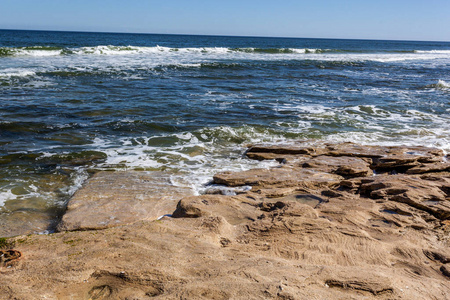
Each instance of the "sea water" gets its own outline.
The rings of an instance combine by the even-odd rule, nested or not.
[[[114,169],[170,172],[173,184],[189,186],[199,193],[217,171],[240,170],[271,165],[245,159],[242,155],[248,143],[273,143],[303,139],[320,139],[332,142],[350,141],[364,144],[409,145],[433,146],[450,151],[450,43],[436,42],[348,40],[132,34],[25,31],[0,30],[0,237],[33,232],[51,232],[70,197],[95,170]]]

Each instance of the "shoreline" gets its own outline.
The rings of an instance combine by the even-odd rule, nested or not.
[[[9,249],[19,250],[23,257],[0,263],[0,271],[5,279],[0,284],[0,299],[71,298],[112,299],[173,299],[262,299],[329,299],[334,298],[357,299],[443,299],[449,294],[450,264],[450,164],[448,155],[436,148],[391,146],[363,146],[351,143],[329,144],[322,141],[304,142],[282,145],[252,145],[245,154],[250,160],[277,160],[279,165],[269,169],[255,169],[239,172],[224,172],[216,174],[213,179],[214,185],[204,195],[194,196],[186,189],[170,186],[161,174],[144,174],[140,172],[98,172],[72,197],[56,234],[21,236],[4,239],[1,251]]]

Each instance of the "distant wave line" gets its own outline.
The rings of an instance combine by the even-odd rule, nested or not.
[[[359,50],[337,49],[323,49],[301,48],[264,48],[242,47],[237,48],[223,47],[201,47],[181,48],[156,46],[152,47],[128,46],[98,45],[100,46],[83,47],[73,48],[49,46],[13,47],[0,47],[0,57],[15,56],[47,56],[70,55],[112,55],[166,53],[202,53],[225,54],[231,53],[280,54],[318,54],[333,53],[337,54],[342,53],[377,54],[384,53],[399,53],[422,54],[450,54],[450,50],[397,50],[387,51]]]

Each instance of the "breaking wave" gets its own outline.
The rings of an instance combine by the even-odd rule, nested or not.
[[[450,90],[450,83],[447,82],[443,80],[438,80],[438,82],[434,84],[428,85],[424,88],[430,88],[440,90],[445,90],[443,91]]]
[[[7,69],[0,71],[0,79],[4,78],[19,77],[24,77],[36,75],[37,74],[33,71],[20,69]]]
[[[73,48],[64,48],[43,46],[23,47],[18,47],[14,48],[4,47],[0,47],[0,57],[9,56],[46,56],[69,55],[117,55],[147,53],[177,52],[184,53],[214,53],[219,54],[240,52],[247,53],[283,54],[296,54],[319,53],[327,52],[332,50],[311,49],[281,48],[239,48],[217,47],[176,48],[158,46],[152,47],[124,46],[101,45],[100,46]]]
[[[41,46],[33,46],[31,47],[14,47],[16,48],[8,47],[0,47],[0,57],[11,56],[55,56],[60,55],[64,53],[64,48],[57,47]]]
[[[99,45],[97,46],[72,48],[63,47],[42,46],[20,47],[0,47],[0,57],[15,56],[35,56],[39,57],[46,56],[73,55],[115,55],[140,54],[173,53],[173,52],[182,53],[224,54],[240,53],[269,54],[325,54],[329,53],[340,54],[350,53],[357,54],[399,54],[403,53],[416,54],[450,54],[450,50],[434,50],[422,51],[424,50],[399,51],[395,50],[391,51],[382,51],[375,52],[368,50],[330,49],[296,48],[263,48],[243,47],[239,48],[219,47],[191,47],[183,48],[156,46],[152,47],[130,46]]]
[[[429,54],[450,54],[450,50],[415,50],[414,53]]]
[[[446,82],[442,80],[439,80],[437,84],[434,86],[438,89],[450,89],[450,83]]]

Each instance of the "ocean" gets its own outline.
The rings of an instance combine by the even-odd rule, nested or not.
[[[52,232],[68,200],[95,170],[125,170],[164,171],[171,175],[173,184],[187,186],[200,194],[215,172],[272,166],[274,162],[255,162],[242,157],[247,145],[254,143],[273,143],[309,139],[382,145],[420,145],[437,147],[450,152],[450,42],[386,41],[319,39],[206,36],[29,31],[0,30],[0,236]]]

